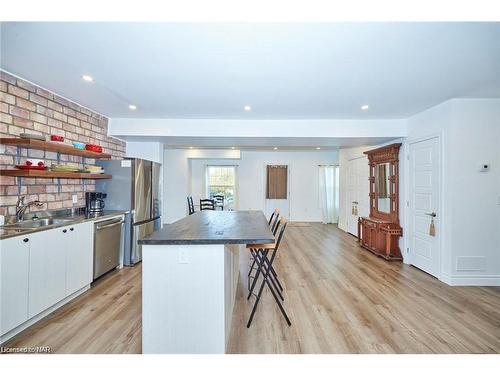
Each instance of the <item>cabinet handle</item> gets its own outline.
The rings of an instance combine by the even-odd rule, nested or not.
[[[70,231],[74,231],[74,228],[72,227],[71,226]]]
[[[68,231],[65,229],[63,229],[62,232],[65,233]]]
[[[120,220],[120,221],[113,222],[113,223],[101,226],[96,226],[96,230],[100,230],[111,227],[118,225],[123,223],[125,221]]]
[[[24,237],[23,242],[27,243],[29,240],[29,238],[25,238]]]

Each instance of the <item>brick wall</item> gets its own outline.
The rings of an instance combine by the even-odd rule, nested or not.
[[[72,141],[97,144],[103,146],[104,152],[112,154],[114,159],[125,156],[125,142],[107,136],[108,118],[91,111],[50,92],[0,70],[0,137],[16,137],[25,132],[47,135],[47,139],[53,134],[64,136],[66,144],[72,145]],[[21,195],[27,195],[26,202],[37,199],[45,203],[41,208],[31,206],[31,210],[49,210],[84,205],[84,191],[95,191],[95,184],[94,180],[68,179],[61,179],[58,185],[58,179],[42,178],[21,178],[21,186],[17,186],[17,178],[8,176],[0,176],[0,215],[15,215],[15,205],[19,196],[19,188]],[[48,166],[57,163],[57,153],[47,151],[20,148],[22,165],[27,158],[43,159]],[[11,169],[17,161],[17,147],[0,145],[0,169]],[[83,159],[78,156],[61,154],[61,163],[75,165],[83,167]],[[78,204],[72,204],[72,194],[78,194]],[[85,164],[94,164],[96,160],[85,158]]]

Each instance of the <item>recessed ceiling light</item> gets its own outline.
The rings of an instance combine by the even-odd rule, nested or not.
[[[230,148],[233,150],[236,148],[234,146]]]
[[[189,149],[193,149],[192,145],[191,147],[190,145]]]
[[[128,107],[129,109],[133,111],[137,109],[137,106],[136,105],[130,104]]]
[[[316,147],[316,150],[320,150],[322,148],[320,147]]]
[[[94,80],[92,76],[88,75],[83,75],[82,78],[84,81],[89,82],[93,82]]]
[[[369,105],[362,105],[361,108],[361,110],[366,111],[369,109]]]
[[[274,147],[273,150],[278,150],[278,147]]]
[[[248,112],[252,110],[250,109],[252,109],[250,105],[245,105],[244,108],[244,110]]]

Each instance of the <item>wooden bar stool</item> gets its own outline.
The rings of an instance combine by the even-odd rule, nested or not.
[[[280,209],[274,209],[274,210],[269,219],[268,223],[271,227],[271,223],[272,223],[274,218],[276,217],[274,216],[279,216],[280,211],[278,210]]]
[[[283,237],[287,224],[286,219],[281,219],[280,224],[279,234],[276,242],[271,244],[246,245],[254,255],[254,259],[256,260],[257,268],[257,272],[251,290],[247,299],[249,299],[252,294],[253,289],[260,274],[262,274],[262,282],[258,291],[254,305],[247,324],[247,328],[249,328],[252,322],[254,316],[264,288],[267,285],[288,325],[291,326],[290,320],[281,302],[284,300],[276,284],[276,279],[273,273],[273,262]],[[272,255],[270,259],[268,257],[270,251]]]
[[[257,264],[258,260],[257,258],[264,262],[262,266],[271,271],[270,280],[273,285],[278,295],[283,302],[284,298],[282,294],[283,288],[279,280],[276,272],[272,264],[277,254],[277,250],[273,252],[271,256],[271,260],[267,259],[266,257],[262,257],[262,254],[258,252],[255,248],[256,245],[247,245],[253,257],[253,263],[250,272],[248,276],[248,294],[247,299],[250,299],[257,282],[261,273],[258,269],[255,275],[251,275],[255,265]],[[281,221],[276,223],[275,227],[273,229],[273,234],[275,237],[281,224]],[[281,220],[285,223],[285,218]],[[251,280],[253,280],[251,284],[250,283]]]
[[[268,223],[274,236],[276,236],[279,226],[279,219],[280,213],[279,209],[275,209],[272,214],[270,218]],[[250,251],[249,265],[251,263],[249,269],[248,276],[247,280],[248,280],[247,286],[248,290],[252,289],[250,285],[251,280],[255,278],[252,274],[255,268],[256,260],[254,256],[254,252]],[[279,281],[279,280],[276,280],[279,287],[282,292],[283,289]],[[277,279],[277,275],[273,268],[272,272],[276,279]]]

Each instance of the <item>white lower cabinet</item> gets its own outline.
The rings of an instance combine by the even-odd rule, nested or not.
[[[66,293],[66,264],[67,240],[67,232],[69,228],[65,227],[35,233],[31,235],[29,277],[29,319],[56,303],[65,297]]]
[[[29,261],[29,251],[30,245],[28,236],[20,236],[0,241],[0,291],[1,295],[0,302],[0,336],[16,327],[28,319],[28,283]]]
[[[0,268],[1,272],[0,297],[1,304],[0,335],[4,334],[66,298],[72,294],[88,285],[92,282],[93,252],[93,222],[85,222],[78,224],[56,228],[0,241]]]
[[[70,295],[85,286],[92,282],[93,272],[93,222],[86,222],[69,227],[67,239],[66,266],[66,296]]]

